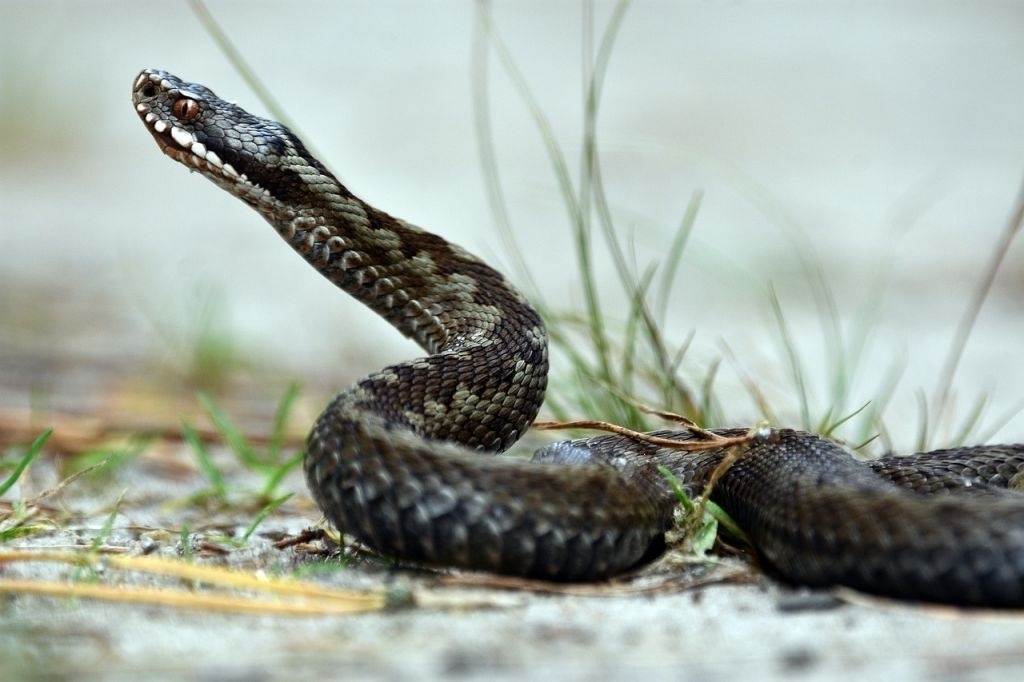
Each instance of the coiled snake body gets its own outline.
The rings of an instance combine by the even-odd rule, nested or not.
[[[281,124],[251,115],[205,88],[158,70],[145,70],[133,82],[135,109],[163,152],[251,205],[321,274],[378,313],[426,350],[428,356],[377,371],[338,395],[317,420],[308,439],[305,469],[312,496],[333,524],[382,553],[415,561],[556,580],[592,580],[623,572],[659,554],[673,517],[674,495],[656,466],[666,465],[694,493],[724,456],[723,448],[687,453],[616,435],[549,445],[530,462],[496,455],[514,444],[536,416],[547,384],[547,337],[538,313],[494,269],[447,241],[377,210],[354,196]],[[757,434],[716,484],[712,495],[749,534],[762,556],[784,579],[813,586],[842,585],[895,597],[971,605],[1024,606],[1024,498],[1005,488],[1024,477],[1024,446],[982,446],[860,463],[834,442],[806,433],[778,428]],[[687,432],[661,432],[661,436],[681,440],[695,438]]]

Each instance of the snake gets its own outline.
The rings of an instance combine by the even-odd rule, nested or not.
[[[540,314],[502,274],[458,245],[371,206],[350,192],[284,124],[252,114],[201,85],[149,68],[135,77],[131,95],[136,113],[163,153],[257,210],[293,250],[326,279],[374,311],[424,350],[424,356],[375,371],[336,395],[311,427],[302,464],[315,504],[339,531],[386,557],[418,565],[458,568],[550,581],[601,581],[635,570],[663,554],[679,505],[671,477],[688,492],[699,495],[714,474],[710,496],[747,533],[758,562],[782,582],[814,588],[843,587],[895,599],[986,607],[1024,607],[1024,445],[983,445],[861,460],[832,438],[785,428],[691,430],[668,428],[641,439],[628,434],[601,435],[544,445],[531,459],[502,454],[523,436],[539,412],[547,388],[548,336]]]

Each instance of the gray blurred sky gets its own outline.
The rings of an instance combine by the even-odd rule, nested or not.
[[[844,313],[855,313],[883,262],[892,269],[891,287],[878,309],[872,385],[890,359],[905,354],[909,368],[895,409],[912,412],[916,388],[930,389],[970,290],[1004,224],[1024,167],[1024,2],[642,2],[630,8],[608,71],[599,130],[605,181],[624,230],[634,229],[639,262],[657,258],[695,189],[706,194],[673,312],[678,334],[697,328],[696,354],[712,358],[722,337],[779,391],[788,390],[765,301],[768,282],[777,284],[813,373],[822,374],[816,318],[794,255],[794,235],[817,254]],[[167,69],[260,113],[262,108],[183,2],[7,2],[0,4],[0,340],[4,364],[41,349],[83,363],[136,350],[159,353],[154,324],[185,324],[199,290],[222,291],[230,324],[255,354],[338,385],[412,351],[389,328],[315,276],[247,207],[161,156],[136,119],[129,100],[131,81],[143,66]],[[350,2],[282,3],[210,1],[210,8],[325,161],[351,189],[370,202],[507,265],[485,197],[474,134],[470,74],[475,6],[468,2]],[[523,106],[492,59],[491,102],[502,174],[517,232],[551,300],[575,305],[566,214],[540,140]],[[581,129],[582,6],[575,2],[495,2],[495,20],[576,169]],[[997,412],[1020,400],[1024,371],[1020,293],[1024,280],[1024,252],[1018,243],[1010,254],[957,382],[965,396],[992,389]],[[1024,439],[1024,419],[1017,418],[1003,436]],[[612,5],[598,2],[595,23],[601,29]]]

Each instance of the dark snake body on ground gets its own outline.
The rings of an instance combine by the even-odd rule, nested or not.
[[[698,493],[726,450],[680,452],[618,435],[555,443],[536,454],[533,461],[497,456],[520,438],[538,413],[545,392],[548,368],[546,331],[537,313],[502,275],[459,247],[376,209],[352,195],[282,124],[252,115],[203,87],[158,70],[145,70],[133,82],[135,110],[164,153],[252,206],[323,276],[371,308],[426,351],[428,356],[377,371],[338,395],[317,420],[309,437],[305,465],[307,482],[318,505],[337,528],[384,554],[412,561],[560,581],[597,580],[629,570],[661,553],[677,500],[657,465],[667,466],[691,493]],[[1024,475],[1024,445],[977,446],[860,463],[839,445],[818,436],[783,428],[759,432],[714,487],[712,497],[742,526],[768,564],[787,581],[812,586],[842,585],[891,597],[977,606],[1024,607],[1024,497],[1012,490]],[[695,438],[690,432],[659,432],[678,441]],[[716,430],[720,435],[742,435],[739,430]]]

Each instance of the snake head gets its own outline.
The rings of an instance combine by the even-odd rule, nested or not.
[[[308,185],[337,183],[333,176],[308,152],[300,140],[286,127],[280,123],[251,114],[235,104],[221,99],[211,90],[202,85],[186,82],[165,71],[148,69],[141,72],[134,81],[132,96],[136,111],[163,153],[189,168],[198,171],[213,181],[251,204],[270,202],[286,205],[292,196],[308,192]]]

